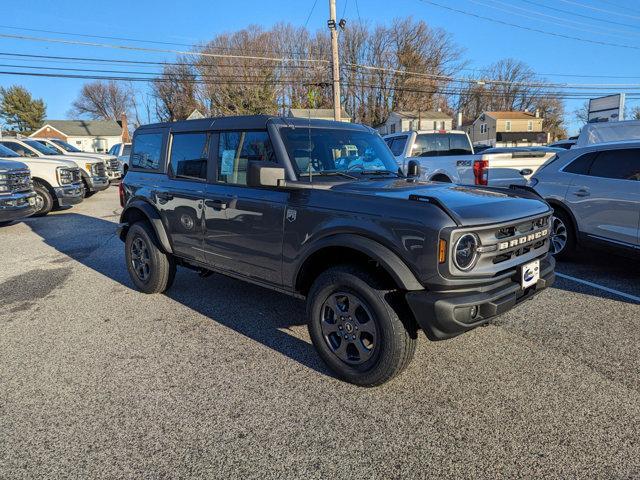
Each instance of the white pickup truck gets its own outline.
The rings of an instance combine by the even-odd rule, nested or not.
[[[25,165],[29,168],[35,194],[35,209],[34,216],[43,216],[49,213],[52,209],[77,204],[83,201],[83,188],[80,170],[75,163],[70,161],[37,157],[22,157],[10,149],[0,144],[0,159],[18,161]]]
[[[56,151],[51,149],[32,139],[27,138],[21,139],[12,139],[0,140],[0,144],[12,150],[22,157],[29,158],[36,158],[69,161],[80,169],[85,197],[89,197],[98,192],[107,189],[110,184],[103,161],[92,157],[62,155]]]
[[[54,138],[32,138],[32,140],[36,141],[56,151],[60,154],[74,157],[75,156],[95,158],[103,161],[105,165],[107,175],[111,181],[121,178],[121,166],[116,156],[108,154],[101,153],[85,152],[80,150],[74,146],[62,140]]]
[[[449,130],[437,130],[435,131],[416,131],[404,132],[388,135],[383,138],[393,153],[399,166],[405,174],[417,176],[422,180],[480,185],[507,186],[514,184],[525,185],[528,179],[554,153],[522,151],[507,151],[500,153],[491,153],[491,149],[476,155],[467,134],[463,131]]]

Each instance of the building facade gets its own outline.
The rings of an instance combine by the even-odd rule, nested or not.
[[[333,109],[290,109],[287,116],[298,118],[304,118],[334,121],[334,113]],[[343,108],[341,111],[341,121],[347,123],[351,123],[351,117]]]
[[[499,147],[524,146],[536,146],[548,144],[548,133],[543,131],[543,120],[537,112],[533,113],[517,111],[507,111],[493,112],[483,112],[473,123],[465,125],[461,128],[468,134],[473,145],[485,145]]]
[[[112,120],[45,120],[44,125],[30,136],[36,138],[58,138],[70,144],[83,151],[98,153],[105,153],[115,144],[129,141],[129,134],[126,119],[125,117],[120,123]]]
[[[427,111],[421,112],[401,111],[399,112],[392,112],[384,123],[375,127],[378,132],[383,135],[406,131],[423,130],[452,130],[453,119],[448,115],[439,111]]]

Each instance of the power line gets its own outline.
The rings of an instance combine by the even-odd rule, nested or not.
[[[305,30],[311,17],[314,11],[318,0],[314,0],[314,2],[310,11],[304,24],[303,30],[304,28]]]
[[[294,61],[312,63],[329,63],[329,61],[322,59],[300,58],[295,59],[293,58],[258,56],[219,54],[204,52],[185,51],[165,49],[159,49],[126,45],[120,45],[91,42],[87,42],[63,39],[55,38],[47,38],[8,34],[0,34],[0,38],[6,38],[18,40],[53,43],[114,49],[145,52],[150,53],[170,53],[178,55],[195,56],[202,56],[214,58],[244,59],[249,60],[257,60],[279,62]]]
[[[580,2],[569,0],[559,0],[564,3],[573,5],[588,9],[605,13],[619,16],[629,18],[640,20],[640,16],[631,15],[623,13],[617,12],[611,10],[595,7],[591,5],[584,4]]]
[[[418,0],[424,3],[461,14],[494,23],[512,27],[524,30],[556,37],[584,42],[599,45],[616,47],[636,50],[640,50],[640,47],[636,46],[606,42],[578,37],[552,32],[545,30],[525,26],[488,17],[464,10],[458,9],[429,0]]]
[[[638,25],[636,25],[618,22],[612,20],[600,18],[588,15],[583,14],[578,12],[567,10],[549,6],[532,0],[520,0],[520,1],[536,6],[542,7],[550,10],[555,11],[573,16],[590,19],[596,21],[615,25],[628,27],[635,28],[640,28]]]

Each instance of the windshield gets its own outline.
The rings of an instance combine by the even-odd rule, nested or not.
[[[67,152],[79,153],[82,151],[70,144],[64,141],[56,139],[52,139],[51,141]]]
[[[433,134],[420,134],[416,137],[413,148],[410,154],[411,157],[443,156],[462,155],[469,155],[473,154],[471,145],[466,134],[456,133],[435,133]]]
[[[348,173],[361,173],[382,172],[397,173],[398,166],[389,148],[379,136],[372,133],[347,129],[323,128],[301,128],[282,128],[280,132],[288,154],[299,175],[303,176]]]
[[[4,146],[5,145],[0,145],[0,157],[11,157],[11,158],[15,157],[19,157],[19,155],[10,149]]]
[[[60,153],[50,148],[43,145],[39,142],[34,140],[26,140],[23,142],[44,155],[60,155]]]

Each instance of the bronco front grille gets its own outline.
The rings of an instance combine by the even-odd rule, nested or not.
[[[463,228],[452,231],[449,244],[452,249],[454,245],[458,238],[467,233],[474,233],[479,240],[478,259],[474,268],[464,272],[456,268],[454,264],[450,261],[450,271],[457,276],[492,276],[518,266],[545,253],[548,249],[550,234],[550,214],[546,214],[492,226]],[[452,250],[449,253],[449,259],[453,253]]]

